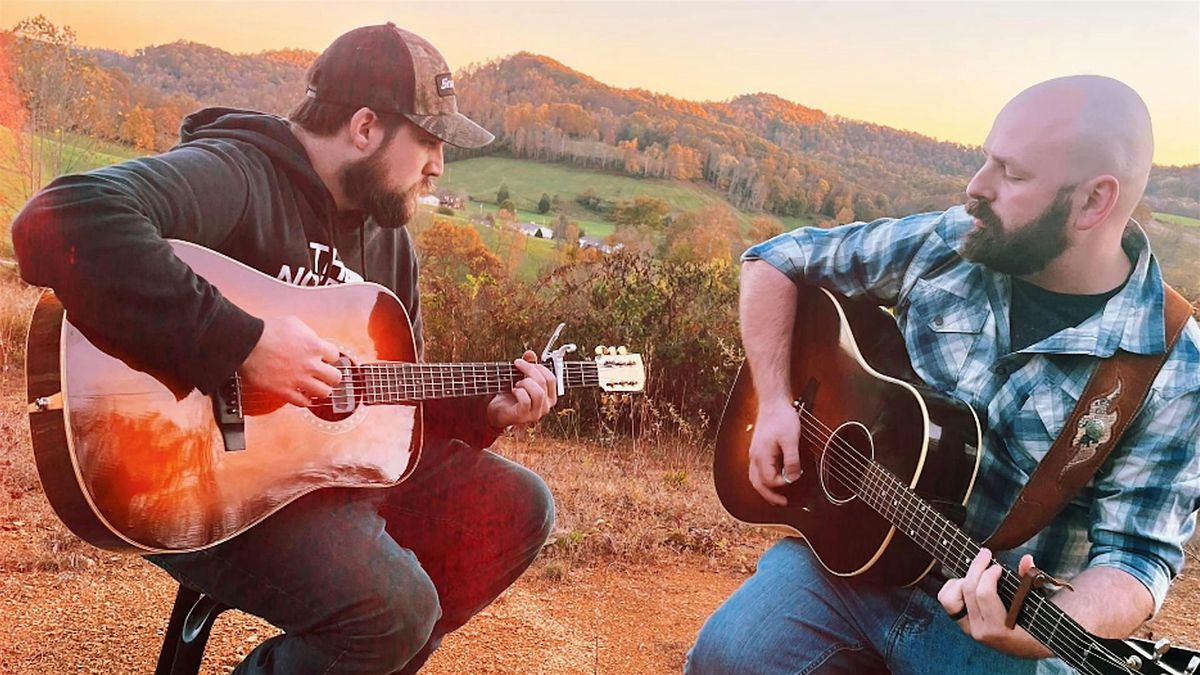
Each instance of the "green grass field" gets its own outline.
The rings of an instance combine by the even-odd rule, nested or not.
[[[615,227],[612,222],[584,217],[576,217],[568,212],[568,218],[573,222],[577,223],[587,236],[599,239],[603,239],[614,233]],[[517,222],[530,222],[552,228],[558,216],[554,212],[547,214],[540,214],[533,210],[522,209],[519,205],[516,214]],[[495,214],[499,209],[495,204],[476,201],[471,201],[469,208],[471,214]]]
[[[60,172],[75,173],[109,165],[145,154],[131,147],[76,135],[65,135],[64,142],[42,137],[38,149],[42,174],[39,178],[29,168],[28,147],[18,147],[18,135],[8,128],[0,127],[0,257],[12,258],[11,238],[9,231],[12,219],[30,196]]]
[[[712,203],[724,202],[719,195],[693,184],[613,175],[561,165],[497,157],[481,157],[449,163],[439,183],[449,189],[463,191],[478,201],[493,202],[501,184],[506,182],[512,200],[518,208],[534,211],[542,193],[558,197],[574,206],[574,197],[590,189],[598,196],[611,200],[631,200],[640,195],[663,199],[676,211],[696,210]]]
[[[1155,212],[1152,217],[1161,222],[1192,227],[1200,227],[1200,219],[1192,218],[1185,216]]]
[[[467,194],[472,198],[471,209],[494,210],[496,195],[502,183],[507,185],[511,199],[518,209],[518,220],[541,224],[545,221],[553,222],[554,213],[546,216],[536,213],[536,208],[543,192],[551,197],[558,196],[564,212],[571,220],[577,222],[589,237],[604,238],[613,232],[613,225],[575,203],[575,197],[590,190],[597,196],[608,201],[632,200],[638,196],[647,196],[664,200],[674,212],[694,211],[713,204],[729,205],[720,194],[710,187],[699,183],[635,178],[575,168],[564,165],[498,157],[483,157],[448,163],[439,183],[442,188]],[[812,218],[776,218],[788,229],[811,224]],[[733,210],[744,230],[756,215]]]

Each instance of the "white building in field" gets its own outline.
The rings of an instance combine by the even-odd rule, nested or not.
[[[429,194],[419,197],[418,200],[419,204],[436,208],[440,205],[440,201],[438,197],[434,195]]]
[[[617,244],[613,246],[606,244],[601,240],[587,236],[579,238],[578,242],[579,248],[594,248],[606,254],[621,250],[624,244]]]
[[[518,223],[516,226],[517,229],[527,236],[549,239],[553,239],[553,231],[551,228],[537,225],[533,223]]]

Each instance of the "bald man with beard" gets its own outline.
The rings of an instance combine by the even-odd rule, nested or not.
[[[1064,426],[1097,364],[1120,350],[1146,355],[1165,352],[1163,277],[1143,231],[1131,218],[1147,184],[1154,149],[1149,111],[1135,91],[1114,79],[1077,75],[1043,82],[1020,93],[1001,110],[983,146],[985,161],[967,187],[968,204],[945,211],[824,229],[801,228],[756,245],[744,253],[740,308],[742,334],[759,406],[750,452],[750,482],[768,503],[786,505],[783,488],[799,475],[799,425],[788,376],[798,285],[818,285],[893,308],[916,372],[932,387],[971,404],[985,428],[979,474],[966,508],[965,531],[980,542],[993,532]],[[1200,502],[1200,330],[1191,319],[1153,384],[1142,411],[1089,484],[1038,534],[1012,552],[981,551],[964,577],[894,589],[828,573],[801,538],[786,538],[763,554],[755,574],[706,621],[684,667],[687,673],[862,673],[886,667],[893,673],[1056,673],[1070,670],[1022,628],[1005,627],[1006,608],[996,591],[1001,570],[992,557],[1025,570],[1035,564],[1075,587],[1053,593],[1052,600],[1090,632],[1105,637],[1126,637],[1160,608],[1172,579],[1180,573]]]

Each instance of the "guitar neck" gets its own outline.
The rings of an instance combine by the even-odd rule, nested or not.
[[[355,399],[364,404],[388,404],[495,394],[510,391],[524,376],[511,362],[434,364],[426,363],[378,362],[349,367],[347,374],[353,386]],[[565,389],[599,386],[597,363],[590,361],[564,362],[563,380]]]
[[[936,510],[883,466],[872,460],[867,466],[857,492],[862,500],[933,557],[954,577],[964,577],[970,565],[982,547],[964,532],[951,520]],[[1027,596],[1017,617],[1017,623],[1065,662],[1081,672],[1097,672],[1096,663],[1102,663],[1106,669],[1101,672],[1132,672],[1119,657],[1077,623],[1038,589],[1032,589]],[[999,594],[1006,604],[1011,602],[1021,582],[1020,576],[1005,567],[997,587]]]

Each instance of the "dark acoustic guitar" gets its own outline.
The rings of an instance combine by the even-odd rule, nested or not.
[[[171,241],[175,254],[235,304],[260,318],[296,316],[340,349],[342,380],[330,396],[300,408],[249,387],[235,376],[212,397],[176,384],[127,357],[122,359],[96,346],[72,324],[52,291],[44,292],[31,319],[27,357],[29,417],[38,474],[57,516],[78,536],[99,548],[144,554],[199,550],[232,538],[304,494],[324,487],[388,487],[405,479],[417,465],[422,439],[422,401],[505,392],[523,377],[512,363],[419,364],[407,312],[396,296],[380,285],[365,283],[309,288],[288,285],[220,254],[187,242]],[[641,391],[645,375],[640,355],[612,351],[593,360],[563,361],[572,344],[550,352],[549,344],[542,357],[558,378],[560,389],[597,386],[607,391]]]
[[[966,404],[926,387],[912,369],[901,335],[891,315],[878,307],[848,299],[820,287],[801,288],[793,335],[791,379],[795,410],[801,421],[801,476],[784,490],[789,504],[781,508],[767,503],[750,484],[748,450],[754,433],[758,404],[748,367],[742,366],[720,422],[714,461],[714,477],[719,500],[736,519],[805,538],[822,565],[835,576],[858,576],[896,585],[916,584],[940,562],[949,575],[962,578],[981,547],[959,528],[978,471],[982,432],[977,414]],[[1084,674],[1149,673],[1168,675],[1194,675],[1200,666],[1196,653],[1146,641],[1101,639],[1087,632],[1038,589],[1032,589],[1021,606],[1016,622],[1066,663]],[[1001,599],[1010,604],[1022,580],[1006,567],[999,583]]]

